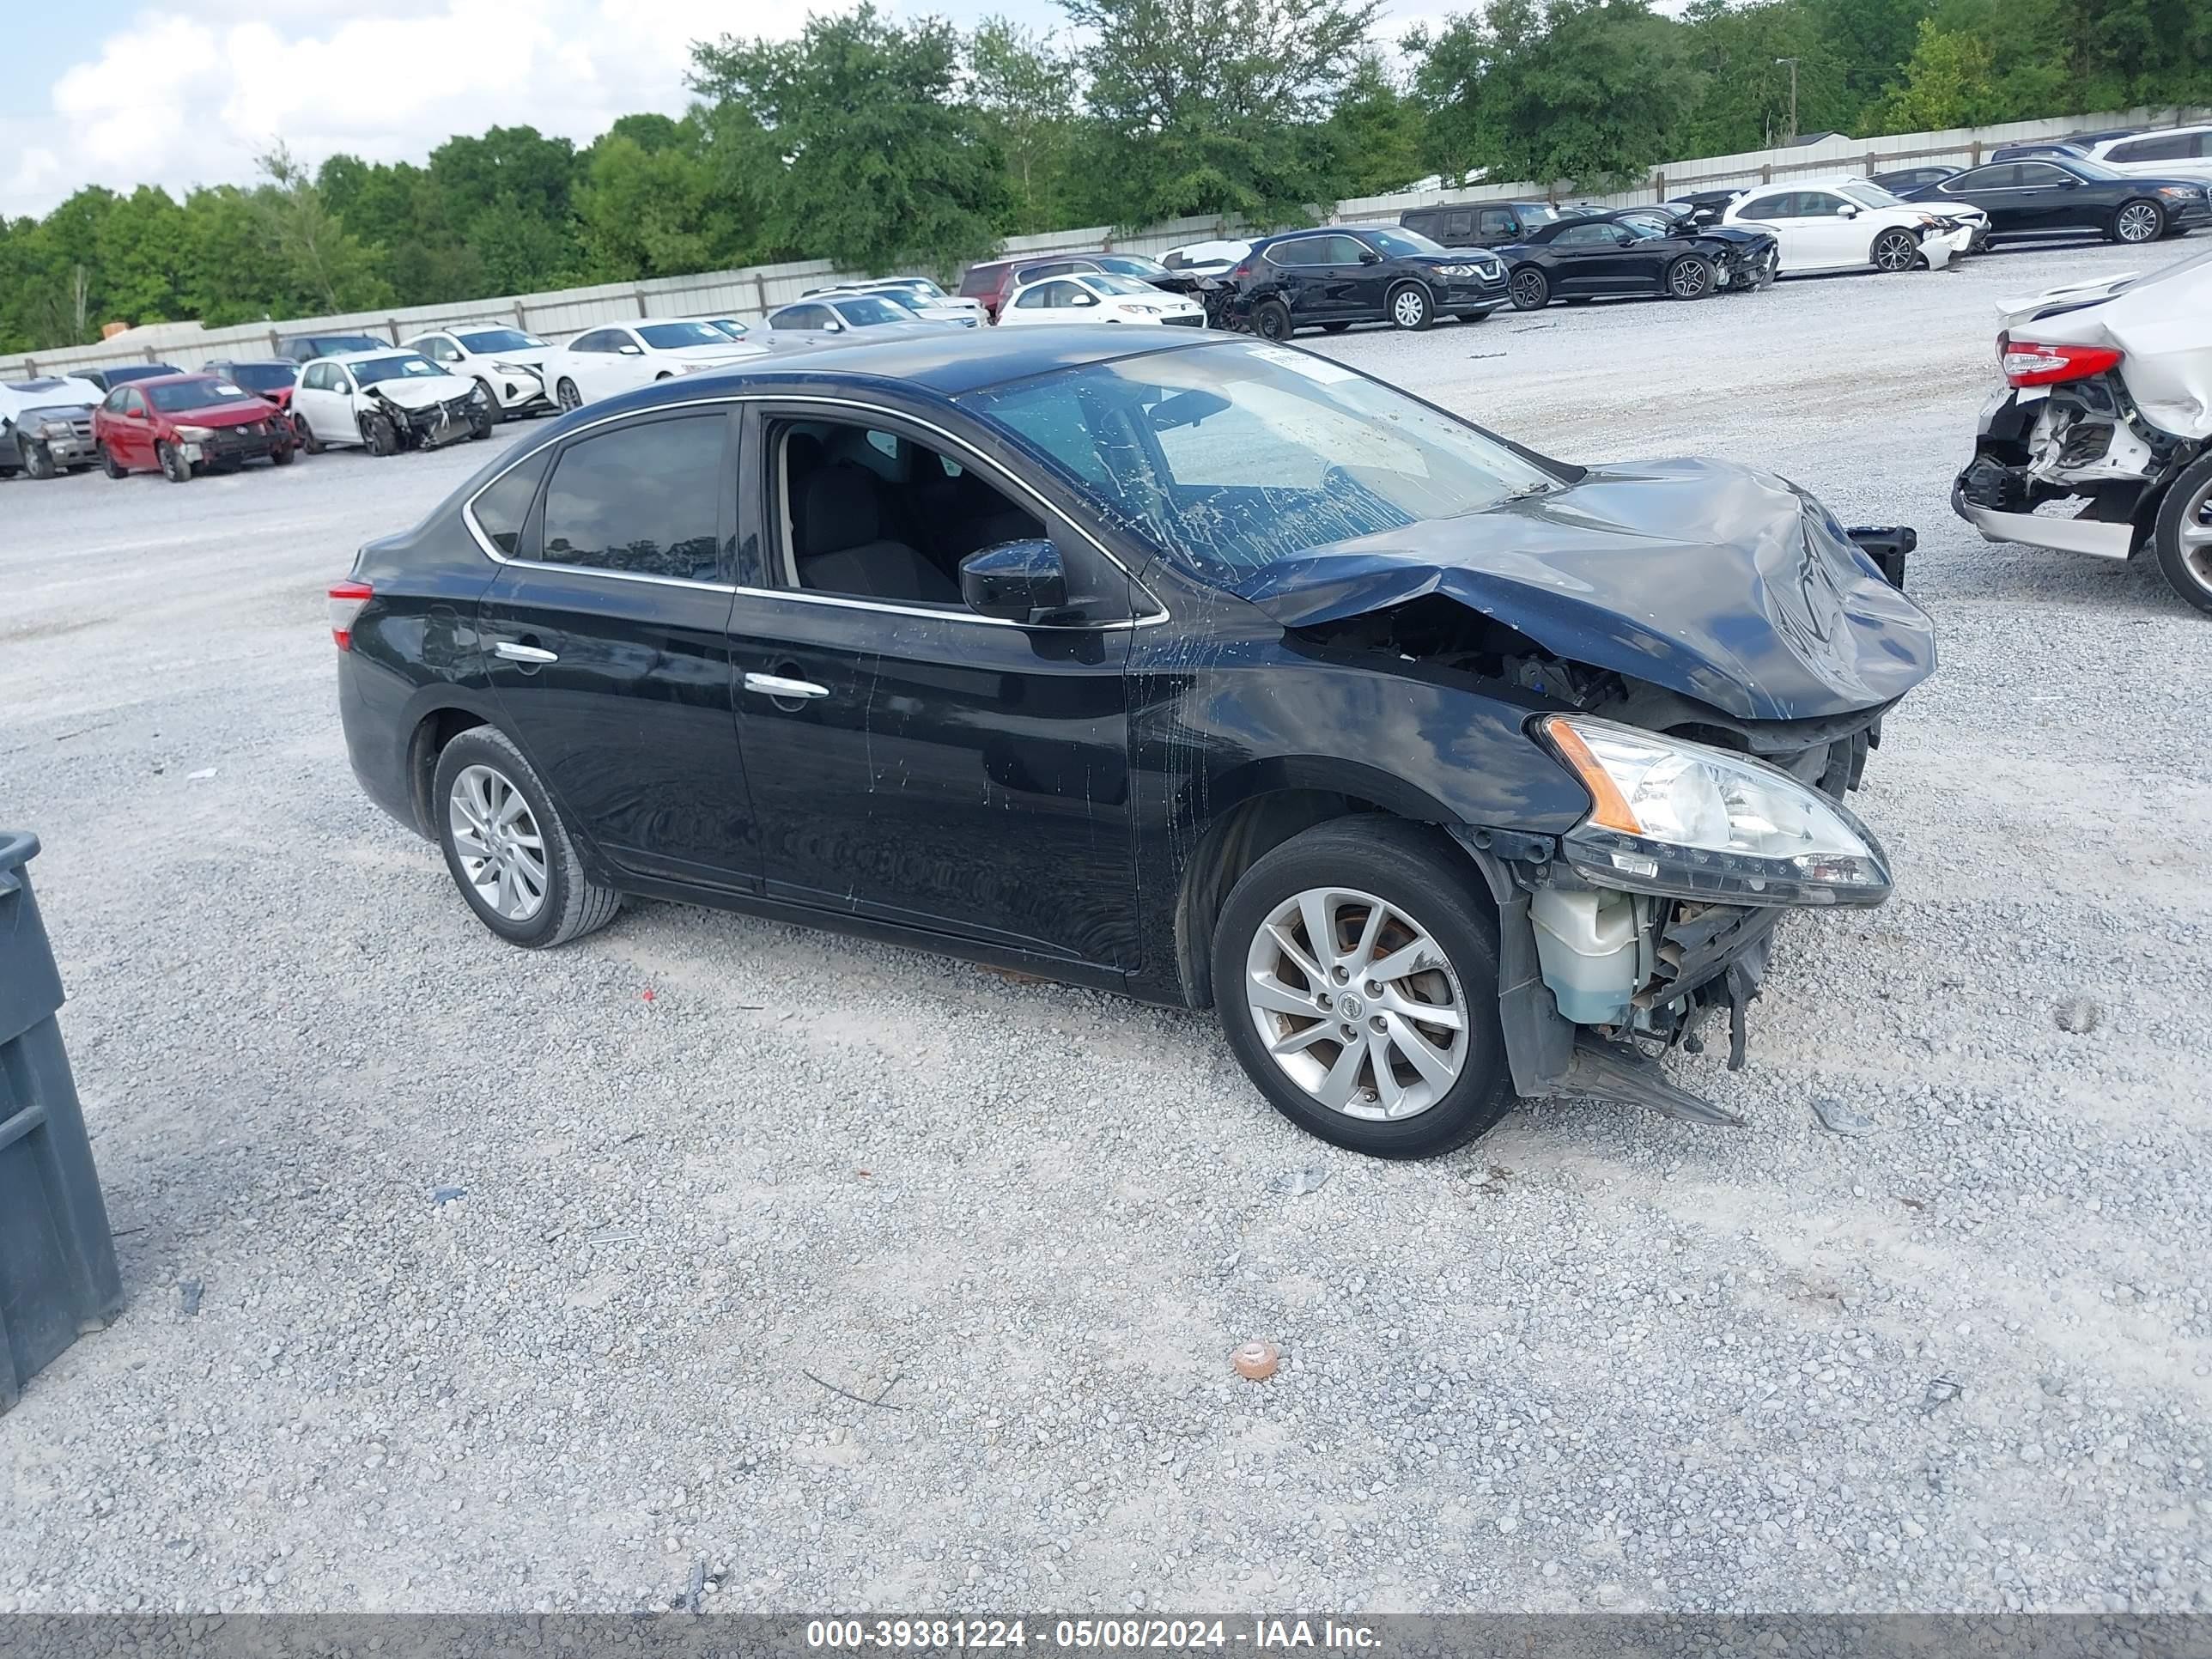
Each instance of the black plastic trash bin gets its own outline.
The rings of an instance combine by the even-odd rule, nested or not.
[[[64,1000],[61,982],[33,896],[27,867],[40,843],[28,833],[0,830],[0,1413],[13,1407],[28,1380],[84,1333],[102,1326],[121,1310],[123,1297],[106,1210],[56,1016]]]

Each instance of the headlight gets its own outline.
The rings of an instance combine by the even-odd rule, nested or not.
[[[2158,188],[2158,193],[2163,196],[2185,200],[2193,199],[2199,194],[2197,191],[2191,187],[2177,186],[2162,186]]]
[[[499,362],[493,364],[494,368],[505,374],[535,378],[537,372],[528,366]]]
[[[189,442],[210,441],[215,435],[213,429],[199,425],[179,425],[175,429],[176,434],[180,440]]]
[[[67,438],[74,435],[73,427],[65,420],[47,420],[41,422],[40,430],[42,436],[51,439]]]
[[[1581,876],[1596,884],[1667,896],[1747,904],[1872,905],[1887,897],[1892,884],[1885,854],[1875,837],[1838,803],[1771,765],[1723,750],[1581,715],[1550,715],[1537,722],[1538,732],[1592,794],[1594,810],[1562,840],[1567,860]]]

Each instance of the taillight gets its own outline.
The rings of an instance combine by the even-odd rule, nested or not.
[[[1231,273],[1231,279],[1237,280],[1248,278],[1254,273],[1252,261],[1248,258],[1239,264]]]
[[[2114,368],[2123,359],[2124,352],[2115,348],[2068,344],[2043,344],[2011,339],[2008,334],[2002,334],[1998,342],[2001,368],[2010,386],[2024,387],[2083,380]]]
[[[370,584],[356,581],[345,581],[332,586],[328,592],[330,625],[336,647],[342,651],[349,651],[351,645],[351,629],[360,612],[374,595]]]

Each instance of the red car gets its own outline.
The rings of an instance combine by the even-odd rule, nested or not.
[[[234,361],[220,359],[205,364],[203,372],[228,380],[288,412],[301,365],[287,359]]]
[[[182,374],[132,382],[115,388],[94,412],[94,440],[107,476],[119,479],[136,470],[158,470],[173,483],[187,482],[199,471],[264,458],[277,466],[290,465],[296,452],[289,418],[264,398],[216,374]]]

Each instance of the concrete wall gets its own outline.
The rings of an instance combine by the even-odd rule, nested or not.
[[[208,330],[195,322],[164,323],[131,330],[95,345],[58,349],[0,362],[0,379],[11,380],[76,368],[158,361],[191,368],[218,358],[269,356],[279,336],[301,332],[365,332],[398,342],[438,326],[474,321],[499,321],[558,340],[600,325],[642,318],[721,314],[753,319],[840,275],[827,261],[811,261],[522,295]],[[1804,145],[1660,164],[1638,187],[1588,199],[1625,207],[1696,190],[1768,182],[1774,179],[1862,173],[1923,162],[1973,165],[1990,149],[2008,143],[2109,128],[2212,121],[2212,110],[2142,109],[1865,140],[1837,137]],[[1084,228],[1008,239],[1006,254],[1039,253],[1107,247],[1154,255],[1179,245],[1236,233],[1235,222],[1211,216],[1180,219],[1122,237],[1108,227]],[[1340,202],[1325,216],[1332,222],[1394,222],[1406,208],[1438,204],[1544,198],[1547,187],[1523,181],[1455,191],[1408,191]]]

